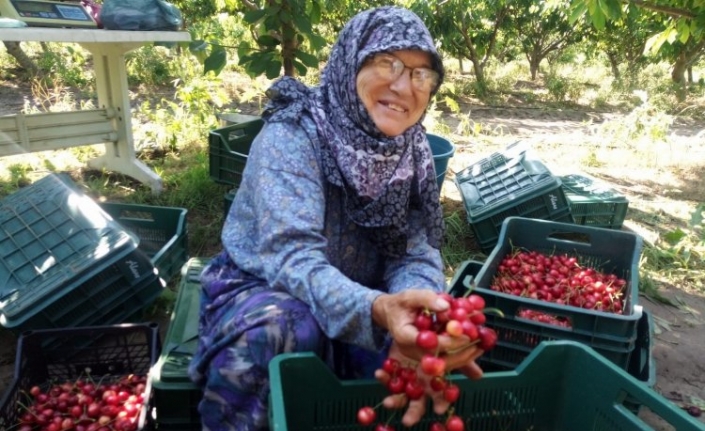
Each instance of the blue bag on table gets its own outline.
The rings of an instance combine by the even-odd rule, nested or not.
[[[113,30],[166,31],[173,31],[180,30],[183,24],[181,13],[174,5],[163,0],[105,0],[100,11],[100,20],[105,29]]]

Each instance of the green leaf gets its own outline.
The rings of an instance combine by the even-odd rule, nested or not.
[[[676,30],[678,34],[678,39],[681,43],[685,44],[688,40],[690,36],[690,27],[689,23],[684,20],[678,20],[676,24]]]
[[[645,45],[644,52],[649,55],[655,55],[660,49],[662,45],[666,42],[667,36],[666,32],[662,32],[656,34],[648,39]]]
[[[274,16],[278,14],[281,9],[281,6],[277,5],[276,6],[272,6],[265,9],[267,15],[270,16]]]
[[[310,5],[309,17],[312,24],[315,24],[320,23],[321,19],[321,7],[318,1],[312,1]]]
[[[293,60],[293,64],[296,69],[298,74],[302,76],[306,76],[308,70],[305,65],[295,60]]]
[[[265,9],[260,9],[258,10],[249,10],[244,13],[243,17],[244,21],[250,24],[255,24],[259,21],[266,16],[268,11]]]
[[[270,35],[262,35],[257,38],[257,43],[260,45],[270,47],[274,47],[280,44],[280,41],[274,37]]]
[[[204,64],[204,74],[206,74],[210,71],[214,72],[217,77],[220,73],[227,63],[227,52],[222,48],[218,48],[213,50],[209,56],[205,59]]]
[[[601,30],[605,28],[606,22],[606,18],[604,14],[600,9],[596,9],[594,14],[592,16],[592,22],[595,28],[599,30]]]
[[[319,51],[323,49],[327,44],[327,43],[326,39],[318,35],[314,34],[310,34],[309,36],[308,34],[309,43],[311,44],[311,48],[315,51]]]
[[[253,54],[250,62],[246,67],[247,73],[253,76],[257,76],[263,74],[265,71],[269,62],[266,54],[258,53]]]
[[[608,19],[612,20],[616,20],[621,16],[622,12],[620,3],[616,0],[598,0],[598,2],[600,9]]]
[[[307,66],[307,67],[316,68],[318,67],[318,59],[314,56],[298,49],[294,51],[294,55],[299,59],[301,60],[303,64]]]
[[[269,79],[274,79],[280,76],[282,67],[282,63],[277,59],[273,59],[266,63],[266,77]]]
[[[456,100],[448,96],[447,96],[443,99],[444,101],[451,111],[455,113],[460,112],[460,107]]]
[[[312,33],[312,29],[310,21],[301,16],[298,16],[294,17],[293,21],[298,30],[303,33],[308,34]]]
[[[673,231],[667,232],[664,236],[664,240],[668,242],[670,244],[675,244],[677,243],[687,235],[686,233],[679,228],[677,228]]]
[[[204,63],[206,59],[207,59],[209,55],[207,49],[209,44],[202,40],[195,40],[190,43],[188,48],[192,55],[194,55],[200,63]]]
[[[582,0],[575,0],[570,6],[570,16],[568,19],[571,24],[572,24],[579,20],[587,11],[587,4]]]
[[[695,227],[700,225],[703,224],[703,212],[705,212],[705,204],[700,203],[695,209],[691,215],[690,224],[691,227]]]

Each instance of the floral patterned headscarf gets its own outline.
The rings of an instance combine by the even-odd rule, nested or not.
[[[432,67],[440,74],[441,82],[444,74],[442,63],[428,30],[418,16],[405,8],[386,6],[361,12],[350,20],[341,32],[322,74],[320,85],[312,89],[290,77],[281,78],[266,92],[270,99],[262,116],[267,122],[286,121],[300,122],[301,115],[310,115],[317,127],[317,136],[312,138],[320,143],[323,172],[328,182],[343,189],[345,193],[345,204],[348,215],[356,224],[370,230],[369,237],[384,255],[401,256],[406,252],[408,224],[407,217],[411,209],[420,210],[423,215],[428,241],[434,248],[440,248],[443,234],[443,220],[432,155],[421,120],[399,136],[389,137],[380,132],[369,115],[357,93],[356,80],[357,74],[366,60],[377,53],[404,50],[417,50],[429,53],[432,59]]]

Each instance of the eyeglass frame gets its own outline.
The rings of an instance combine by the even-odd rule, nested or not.
[[[410,70],[410,80],[414,88],[419,91],[425,91],[432,93],[438,88],[440,79],[440,73],[433,69],[428,67],[420,67],[412,68],[408,66],[399,58],[388,52],[379,52],[370,57],[364,62],[363,67],[369,65],[374,66],[376,71],[384,71],[381,73],[386,73],[384,68],[380,68],[380,60],[385,59],[391,60],[390,67],[387,72],[391,73],[389,77],[382,77],[394,83],[406,70]],[[418,71],[427,72],[432,84],[428,89],[420,88],[414,78],[414,73]],[[394,64],[403,66],[403,68],[395,67],[400,71],[396,73],[394,71]]]

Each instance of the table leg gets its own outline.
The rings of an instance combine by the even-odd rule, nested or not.
[[[112,120],[117,134],[117,141],[105,143],[105,154],[89,161],[88,165],[95,169],[107,169],[122,173],[150,186],[154,194],[160,193],[162,189],[162,180],[158,175],[142,162],[136,158],[132,131],[131,114],[125,59],[125,53],[143,45],[132,43],[83,43],[82,45],[92,54],[96,79],[96,87],[99,107],[107,109],[112,108],[116,114]]]

